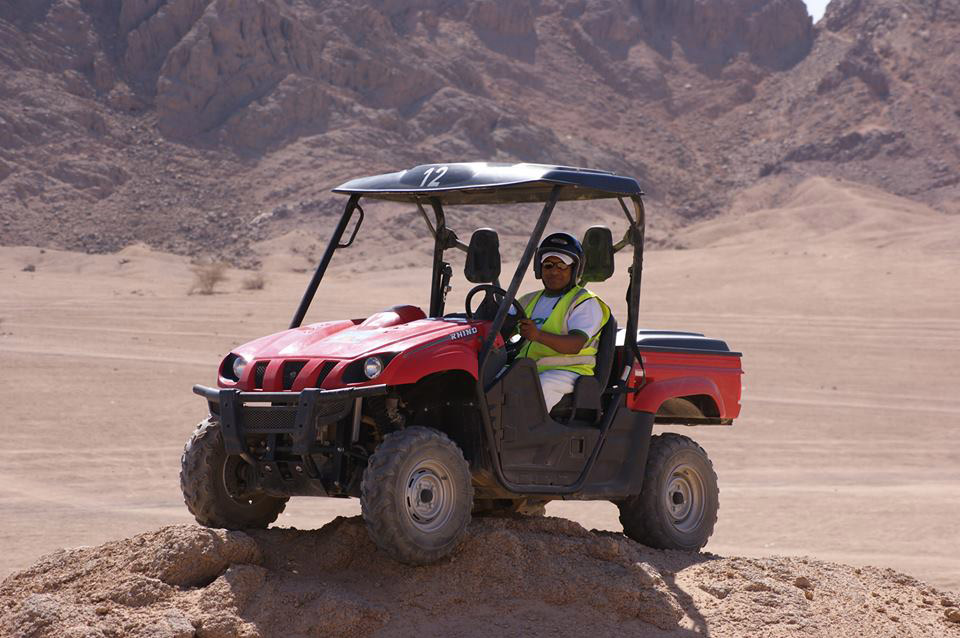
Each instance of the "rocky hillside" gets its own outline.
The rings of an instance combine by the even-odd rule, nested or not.
[[[834,0],[816,27],[801,0],[480,0],[468,3],[428,0],[8,0],[0,5],[0,242],[106,251],[140,240],[173,252],[235,251],[251,240],[263,239],[331,214],[341,204],[327,190],[348,177],[429,162],[482,159],[540,161],[605,168],[640,177],[655,204],[654,224],[662,238],[673,227],[723,211],[739,192],[770,176],[832,175],[863,182],[952,211],[960,210],[960,120],[956,78],[960,76],[960,0]]]
[[[244,533],[185,526],[169,527],[98,547],[59,551],[0,583],[0,636],[52,636],[186,638],[285,636],[554,636],[559,635],[684,637],[693,635],[782,637],[795,635],[947,638],[960,636],[958,598],[890,570],[859,568],[795,558],[722,558],[714,555],[652,550],[610,532],[588,532],[575,523],[555,518],[477,519],[458,553],[434,566],[410,569],[377,552],[359,518],[339,519],[316,531],[277,529]]]

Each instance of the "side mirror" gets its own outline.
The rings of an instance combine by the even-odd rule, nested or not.
[[[613,275],[615,266],[614,257],[613,238],[611,230],[604,226],[593,226],[586,230],[582,243],[584,252],[585,264],[581,280],[585,282],[603,282]]]
[[[492,228],[482,228],[474,231],[469,243],[464,271],[465,278],[472,283],[492,283],[499,279],[501,269],[501,258],[499,248],[499,236]]]

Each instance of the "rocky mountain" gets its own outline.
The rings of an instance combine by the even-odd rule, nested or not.
[[[960,212],[960,115],[956,96],[960,65],[960,0],[833,0],[820,24],[813,25],[801,0],[395,0],[8,0],[0,5],[0,242],[109,252],[137,240],[180,253],[238,253],[244,245],[330,216],[342,203],[328,189],[350,177],[431,162],[486,159],[548,162],[603,168],[637,176],[649,192],[655,236],[668,243],[683,244],[682,224],[722,212],[744,190],[766,180],[826,175],[867,183],[950,212]]]

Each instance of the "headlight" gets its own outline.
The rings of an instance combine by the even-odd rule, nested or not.
[[[379,376],[383,369],[383,361],[378,357],[374,356],[366,359],[363,366],[364,375],[369,379],[373,379]]]
[[[239,381],[242,377],[243,372],[245,368],[248,363],[249,362],[242,357],[237,355],[234,360],[232,367],[232,369],[236,379]]]

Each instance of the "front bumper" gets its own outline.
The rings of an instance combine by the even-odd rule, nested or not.
[[[192,391],[209,401],[211,413],[219,416],[226,454],[238,455],[250,460],[244,441],[247,435],[290,435],[292,443],[290,450],[292,454],[304,456],[310,453],[317,440],[318,428],[323,425],[338,422],[353,411],[357,414],[355,421],[359,424],[359,398],[387,394],[387,385],[377,385],[329,390],[313,388],[297,392],[245,392],[235,389],[224,389],[195,385]]]

